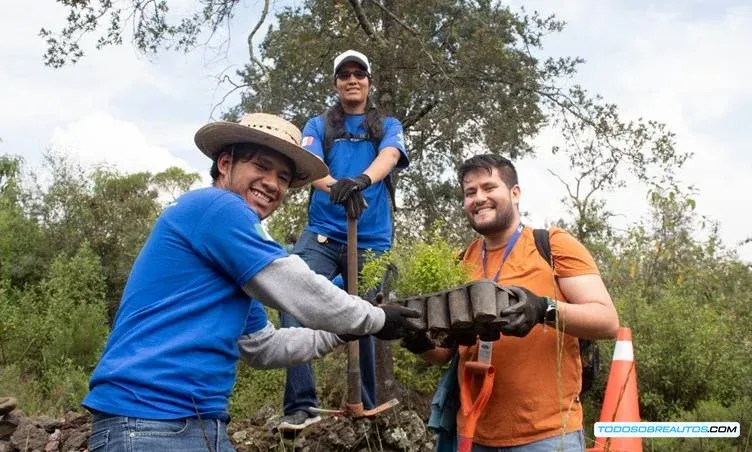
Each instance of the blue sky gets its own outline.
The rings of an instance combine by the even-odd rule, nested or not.
[[[679,174],[684,182],[698,187],[697,212],[720,222],[722,237],[730,247],[752,234],[751,222],[743,212],[752,199],[747,183],[752,171],[752,116],[752,62],[747,57],[752,40],[752,5],[742,0],[721,2],[676,0],[657,3],[642,1],[548,0],[514,1],[509,6],[555,14],[569,24],[563,33],[548,37],[544,45],[546,54],[581,56],[586,60],[574,81],[618,104],[624,115],[665,121],[677,135],[677,144],[695,156]],[[150,60],[126,45],[98,52],[92,49],[78,65],[55,70],[42,66],[43,40],[37,36],[40,27],[62,25],[65,13],[53,0],[40,0],[36,9],[23,2],[4,2],[0,22],[0,130],[0,152],[22,155],[33,168],[41,164],[41,156],[48,148],[67,153],[87,164],[104,161],[125,171],[145,170],[158,171],[172,165],[207,174],[209,163],[193,145],[193,133],[208,120],[213,106],[220,100],[227,87],[217,85],[217,77],[224,72],[231,73],[248,59],[244,35],[236,34],[226,43],[221,34],[212,47],[188,53],[161,53]],[[552,133],[545,131],[534,141],[541,151],[537,159],[519,162],[525,210],[531,213],[527,221],[537,227],[564,215],[560,201],[564,190],[547,175],[547,169],[563,171],[563,162],[546,154]],[[619,228],[645,216],[645,192],[635,184],[607,197],[620,216],[614,220]],[[232,29],[250,29],[260,9],[260,0],[244,1]],[[752,244],[737,250],[744,260],[752,262]],[[192,0],[177,0],[178,8],[191,8]],[[234,95],[223,106],[229,109],[238,99]]]

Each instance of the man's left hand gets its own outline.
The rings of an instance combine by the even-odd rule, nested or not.
[[[527,335],[537,323],[543,323],[546,310],[548,305],[546,301],[545,297],[540,297],[524,287],[514,286],[510,286],[506,288],[518,299],[516,303],[502,310],[499,315],[500,319],[500,330],[502,334],[519,337],[523,337]]]

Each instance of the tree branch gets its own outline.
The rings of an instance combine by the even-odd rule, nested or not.
[[[362,8],[361,4],[359,0],[349,0],[349,2],[361,27],[368,36],[375,40],[380,47],[386,47],[387,43],[382,36],[378,34],[373,26],[366,16]]]
[[[264,7],[260,17],[259,21],[252,30],[248,36],[247,41],[249,49],[249,53],[250,59],[253,62],[266,74],[266,68],[255,58],[254,54],[253,37],[263,24],[268,14],[269,8],[269,0],[264,0]]]
[[[410,114],[402,121],[404,129],[406,130],[408,129],[426,115],[435,107],[437,103],[435,99],[431,99],[426,103],[417,111]]]
[[[215,104],[210,111],[209,118],[212,118],[216,109],[223,104],[228,97],[234,92],[240,89],[250,87],[250,85],[246,84],[236,84],[233,80],[226,74],[219,78],[217,84],[217,88],[225,81],[234,87],[225,93],[220,101]]]
[[[369,0],[377,6],[384,12],[388,15],[400,25],[408,31],[414,36],[418,37],[419,33],[403,21],[387,8],[378,1],[376,0]]]

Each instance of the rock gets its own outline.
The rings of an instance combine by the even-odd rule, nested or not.
[[[58,452],[59,450],[61,435],[61,430],[57,430],[49,436],[48,441],[44,449],[45,452]]]
[[[413,410],[401,405],[375,417],[358,419],[329,416],[288,438],[274,429],[279,421],[274,408],[264,408],[249,419],[235,419],[228,425],[228,434],[237,452],[267,452],[271,450],[294,450],[298,452],[337,451],[368,452],[376,450],[383,452],[431,452],[434,443],[433,436],[425,427],[424,416]],[[56,452],[85,451],[90,433],[90,415],[72,412],[66,413],[63,421],[45,417],[26,418],[18,410],[19,416],[15,411],[0,418],[0,428],[5,425],[6,439],[0,438],[0,452]]]
[[[39,416],[30,418],[37,426],[43,429],[48,433],[52,433],[59,429],[63,426],[63,421],[53,418],[46,416]]]
[[[14,411],[3,416],[0,416],[0,441],[5,441],[9,440],[11,436],[21,422],[21,418],[15,414],[18,411]]]
[[[249,419],[252,425],[260,426],[264,426],[269,424],[278,422],[278,417],[275,407],[271,405],[264,405],[255,415]]]
[[[24,418],[11,436],[10,440],[11,446],[24,451],[43,451],[48,442],[49,434],[46,430],[38,425],[35,420],[28,418]]]
[[[248,431],[239,431],[232,434],[231,438],[233,442],[242,442],[246,440],[248,435]]]
[[[7,414],[13,411],[17,407],[18,401],[13,397],[2,397],[0,400],[0,416]]]
[[[78,451],[86,448],[88,439],[91,433],[91,428],[90,423],[91,417],[87,414],[72,412],[65,413],[65,421],[61,430],[61,451]]]

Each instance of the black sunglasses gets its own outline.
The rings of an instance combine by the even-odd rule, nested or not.
[[[350,71],[344,70],[337,72],[336,77],[338,79],[344,81],[349,79],[351,75],[354,75],[356,79],[361,80],[367,78],[369,74],[365,70],[357,69],[356,70]]]

